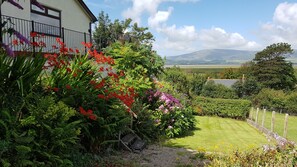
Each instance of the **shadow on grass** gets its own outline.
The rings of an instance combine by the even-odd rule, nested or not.
[[[198,131],[202,129],[201,128],[195,127],[194,128],[190,130],[179,136],[175,137],[176,138],[182,138],[190,136],[194,136],[195,135],[194,131]]]
[[[178,144],[173,142],[169,140],[165,142],[164,141],[163,145],[170,147],[182,148],[189,147],[189,145],[183,144]],[[191,130],[179,136],[175,137],[175,139],[189,137],[189,136],[193,136],[195,135],[194,131],[198,131],[202,129],[200,128],[196,127]]]

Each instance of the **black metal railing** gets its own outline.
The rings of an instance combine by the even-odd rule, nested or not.
[[[91,42],[91,36],[89,33],[81,32],[64,28],[41,23],[33,21],[18,18],[2,15],[2,22],[6,22],[5,26],[1,29],[6,29],[12,28],[17,31],[32,42],[42,42],[46,44],[46,46],[42,48],[42,52],[48,52],[52,53],[57,51],[54,46],[58,46],[58,43],[56,42],[56,38],[60,38],[62,42],[66,43],[66,47],[76,49],[74,48],[83,49],[82,42]],[[42,47],[33,47],[33,45],[21,44],[15,45],[13,41],[16,40],[20,40],[14,35],[10,35],[9,33],[5,33],[1,36],[3,43],[7,44],[11,47],[13,51],[24,51],[24,49],[31,52],[37,52]],[[31,32],[35,32],[41,35],[43,37],[31,37],[30,34]]]

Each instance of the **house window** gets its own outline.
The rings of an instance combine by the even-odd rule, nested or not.
[[[40,33],[47,35],[55,36],[60,37],[61,35],[61,11],[48,7],[44,6],[44,10],[42,10],[33,4],[31,4],[31,20],[35,21],[34,22],[34,31]]]

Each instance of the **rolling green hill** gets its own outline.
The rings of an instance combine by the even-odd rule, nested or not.
[[[191,53],[176,56],[172,56],[166,57],[166,65],[193,65],[210,64],[214,64],[218,65],[223,64],[241,64],[248,61],[251,61],[254,57],[257,52],[257,51],[236,50],[226,49],[209,49],[205,50],[202,50]],[[290,61],[296,64],[297,64],[297,49],[294,54],[293,54],[287,59]]]

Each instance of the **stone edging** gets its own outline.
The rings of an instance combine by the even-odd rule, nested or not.
[[[281,136],[276,133],[273,132],[266,128],[261,126],[253,121],[249,119],[247,119],[247,123],[256,128],[260,131],[264,133],[267,136],[273,138],[277,141],[277,144],[281,146],[285,146],[287,144],[291,144],[296,146],[296,143],[292,141],[290,141],[285,138]]]

